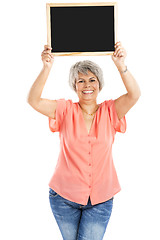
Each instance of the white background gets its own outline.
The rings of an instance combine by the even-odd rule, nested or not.
[[[59,134],[50,132],[47,117],[35,111],[27,102],[27,95],[42,67],[41,54],[43,47],[47,42],[46,13],[46,1],[40,0],[21,1],[15,0],[13,1],[3,1],[0,6],[0,27],[1,31],[0,44],[0,78],[1,84],[0,93],[1,114],[0,135],[1,139],[0,162],[0,216],[1,224],[0,238],[4,240],[13,239],[19,240],[46,239],[60,240],[62,238],[49,206],[48,193],[48,183],[54,171],[59,152]],[[126,64],[140,86],[142,95],[138,102],[126,115],[127,125],[127,130],[125,134],[117,133],[113,149],[114,160],[122,191],[115,196],[112,215],[105,234],[104,239],[113,240],[121,239],[125,240],[146,239],[160,240],[159,227],[160,203],[159,185],[160,181],[159,168],[160,155],[159,151],[160,147],[159,140],[160,131],[159,96],[159,62],[160,57],[159,44],[160,40],[159,29],[160,19],[158,1],[118,0],[118,37],[127,51]],[[108,99],[115,99],[126,92],[119,74],[110,56],[102,56],[66,57],[55,57],[55,61],[49,77],[43,90],[42,97],[53,99],[63,98],[78,101],[76,94],[71,90],[68,84],[68,76],[71,65],[80,60],[87,59],[94,61],[100,65],[104,72],[105,86],[98,97],[98,103]],[[81,1],[69,1],[60,2],[79,2]]]

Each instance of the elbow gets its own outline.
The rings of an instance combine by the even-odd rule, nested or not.
[[[29,105],[30,103],[30,98],[31,97],[27,96],[26,100]]]
[[[133,104],[131,105],[135,105],[139,99],[141,95],[141,92],[139,92],[135,94],[128,94],[128,96],[130,100],[130,102]]]
[[[141,95],[141,91],[139,87],[138,86],[138,90],[136,94],[137,96],[137,101],[139,99]]]
[[[136,101],[136,103],[139,99],[141,95],[141,92],[137,93],[134,97],[134,98]]]
[[[34,99],[29,96],[27,98],[27,102],[32,108],[37,109],[38,102],[36,101],[34,100],[36,99]]]
[[[33,100],[30,93],[29,92],[26,98],[26,102],[31,105],[31,101]]]
[[[136,104],[139,99],[141,95],[140,93],[137,97],[136,95],[135,102]]]
[[[31,101],[29,94],[26,99],[26,101],[29,105]]]
[[[133,97],[133,101],[136,103],[139,99],[141,95],[142,94],[139,94]]]
[[[128,94],[129,98],[136,102],[138,101],[141,95],[141,93],[140,88],[137,92],[131,93],[129,94],[128,92]]]
[[[31,100],[27,98],[27,103],[34,109],[35,109],[35,105]]]
[[[33,105],[33,101],[30,96],[29,97],[28,95],[26,100],[28,104],[32,106]]]
[[[140,99],[141,93],[140,88],[138,92],[136,95],[136,98],[138,102],[139,97]]]

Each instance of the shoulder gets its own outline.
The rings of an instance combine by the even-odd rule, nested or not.
[[[104,100],[100,105],[104,106],[102,107],[106,109],[107,109],[111,107],[114,103],[114,100],[110,99],[108,100]]]
[[[68,108],[72,106],[73,104],[72,100],[70,99],[60,98],[62,99],[58,99],[56,100],[57,102],[57,106],[58,104],[60,108],[61,107]]]

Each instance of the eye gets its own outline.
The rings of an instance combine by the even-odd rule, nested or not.
[[[78,80],[78,83],[82,83],[83,81],[84,80],[80,80],[79,82]]]
[[[91,81],[95,81],[93,78]]]

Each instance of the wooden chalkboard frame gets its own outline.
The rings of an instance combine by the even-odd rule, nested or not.
[[[50,9],[56,7],[75,7],[88,6],[86,7],[93,6],[113,6],[114,8],[114,43],[118,42],[117,41],[117,2],[96,2],[94,3],[46,3],[46,7],[47,23],[47,44],[51,46],[51,13]],[[85,51],[77,52],[53,52],[51,53],[55,56],[66,56],[70,55],[72,56],[77,55],[79,56],[84,55],[88,56],[86,55],[112,55],[114,51],[105,51],[101,50],[103,51],[89,52]]]

